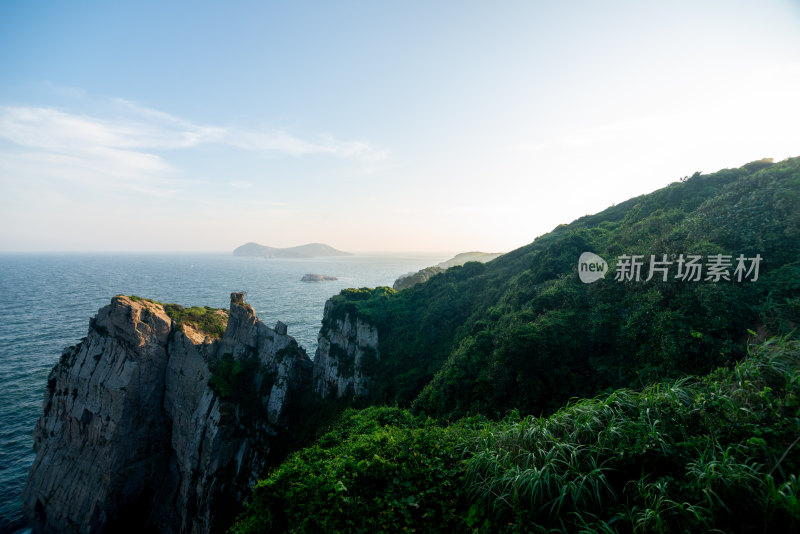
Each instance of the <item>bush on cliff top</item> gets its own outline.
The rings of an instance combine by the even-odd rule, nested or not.
[[[135,302],[140,300],[150,302],[162,306],[166,314],[179,325],[183,324],[187,324],[198,331],[214,338],[220,339],[224,334],[227,325],[228,315],[227,310],[208,307],[194,306],[187,308],[177,304],[169,303],[163,303],[152,299],[139,297],[131,294],[128,298]]]
[[[164,304],[165,313],[178,324],[187,324],[199,331],[218,339],[223,337],[227,324],[228,315],[226,311],[208,307],[202,307],[194,306],[189,308],[185,308],[176,304]],[[217,313],[221,311],[224,313]]]

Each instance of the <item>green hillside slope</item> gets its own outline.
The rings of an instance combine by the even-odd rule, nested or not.
[[[774,164],[762,161],[708,175],[698,174],[650,194],[635,198],[559,228],[487,264],[469,263],[436,276],[424,284],[397,293],[387,288],[344,291],[333,300],[339,313],[357,313],[378,326],[381,358],[373,370],[377,380],[370,402],[411,406],[430,415],[456,417],[475,413],[499,417],[511,408],[534,414],[551,412],[573,396],[590,396],[607,388],[639,386],[667,377],[702,372],[742,357],[744,331],[765,324],[776,333],[784,327],[777,318],[797,316],[800,266],[800,158]],[[666,283],[658,272],[651,281],[646,281],[651,254],[660,260],[665,253],[672,262],[680,255],[702,255],[703,263],[716,254],[731,255],[730,281],[705,281],[705,270],[700,281],[674,280],[678,265],[672,263]],[[582,284],[577,275],[577,258],[587,250],[607,259],[612,273],[594,284]],[[642,280],[614,281],[614,271],[619,255],[643,255]],[[747,259],[760,255],[759,276],[736,281],[734,272],[740,253]]]
[[[387,288],[345,290],[335,297],[322,332],[346,314],[356,314],[378,327],[380,357],[363,370],[376,378],[369,396],[358,400],[361,410],[348,409],[309,446],[296,452],[259,484],[232,533],[275,532],[788,532],[800,529],[800,347],[793,332],[800,318],[800,157],[775,164],[765,160],[708,175],[699,174],[568,224],[486,264],[468,263],[437,275],[425,283],[400,292]],[[578,259],[583,252],[593,252],[608,261],[608,275],[588,285],[579,279]],[[699,255],[704,268],[699,280],[677,280],[679,256]],[[631,254],[644,257],[640,279],[614,280],[618,269]],[[717,278],[709,268],[718,254],[731,256],[727,280]],[[650,256],[672,262],[648,281]],[[342,400],[321,410],[329,415],[341,407]],[[745,271],[736,273],[738,255],[744,257]],[[751,259],[761,257],[757,277]]]

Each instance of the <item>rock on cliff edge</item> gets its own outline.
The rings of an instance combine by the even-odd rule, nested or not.
[[[66,349],[49,375],[42,414],[34,433],[35,460],[23,493],[23,510],[36,532],[106,532],[142,530],[183,533],[204,533],[226,527],[256,480],[270,463],[270,452],[291,429],[288,414],[310,391],[312,364],[307,355],[282,328],[272,329],[262,323],[240,293],[233,293],[224,336],[220,339],[200,330],[201,326],[170,317],[162,304],[153,301],[117,296],[90,321],[89,335],[76,346]]]

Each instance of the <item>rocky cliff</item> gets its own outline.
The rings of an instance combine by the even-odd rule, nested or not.
[[[344,397],[353,398],[367,395],[372,381],[371,377],[373,368],[379,359],[378,346],[378,333],[376,328],[353,313],[339,313],[334,308],[333,302],[329,300],[325,305],[323,324],[318,337],[318,346],[315,356],[313,374],[313,387],[316,394],[323,399],[330,397]]]
[[[229,313],[214,312],[228,323],[221,338],[203,331],[202,325],[171,317],[160,302],[117,296],[90,321],[89,335],[76,346],[66,349],[48,379],[43,411],[34,433],[36,457],[23,493],[23,510],[37,532],[109,532],[151,529],[163,532],[206,533],[226,528],[256,480],[270,461],[270,452],[291,430],[290,412],[310,393],[312,362],[283,327],[273,330],[259,321],[241,294],[233,293]]]

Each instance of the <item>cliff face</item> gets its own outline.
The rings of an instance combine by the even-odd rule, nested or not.
[[[378,345],[378,333],[375,327],[354,314],[346,313],[341,317],[337,317],[332,301],[328,301],[325,306],[322,328],[318,337],[318,346],[314,360],[313,385],[315,393],[324,399],[330,396],[339,397],[357,397],[367,395],[371,383],[371,367],[379,360]]]
[[[287,412],[309,393],[312,363],[294,339],[263,324],[239,294],[234,293],[224,337],[216,340],[189,325],[174,322],[159,303],[116,296],[90,323],[89,335],[77,346],[66,349],[49,376],[42,416],[34,433],[36,457],[23,493],[23,510],[37,532],[96,532],[149,527],[165,532],[203,533],[226,527],[267,463],[274,443],[288,432]]]

